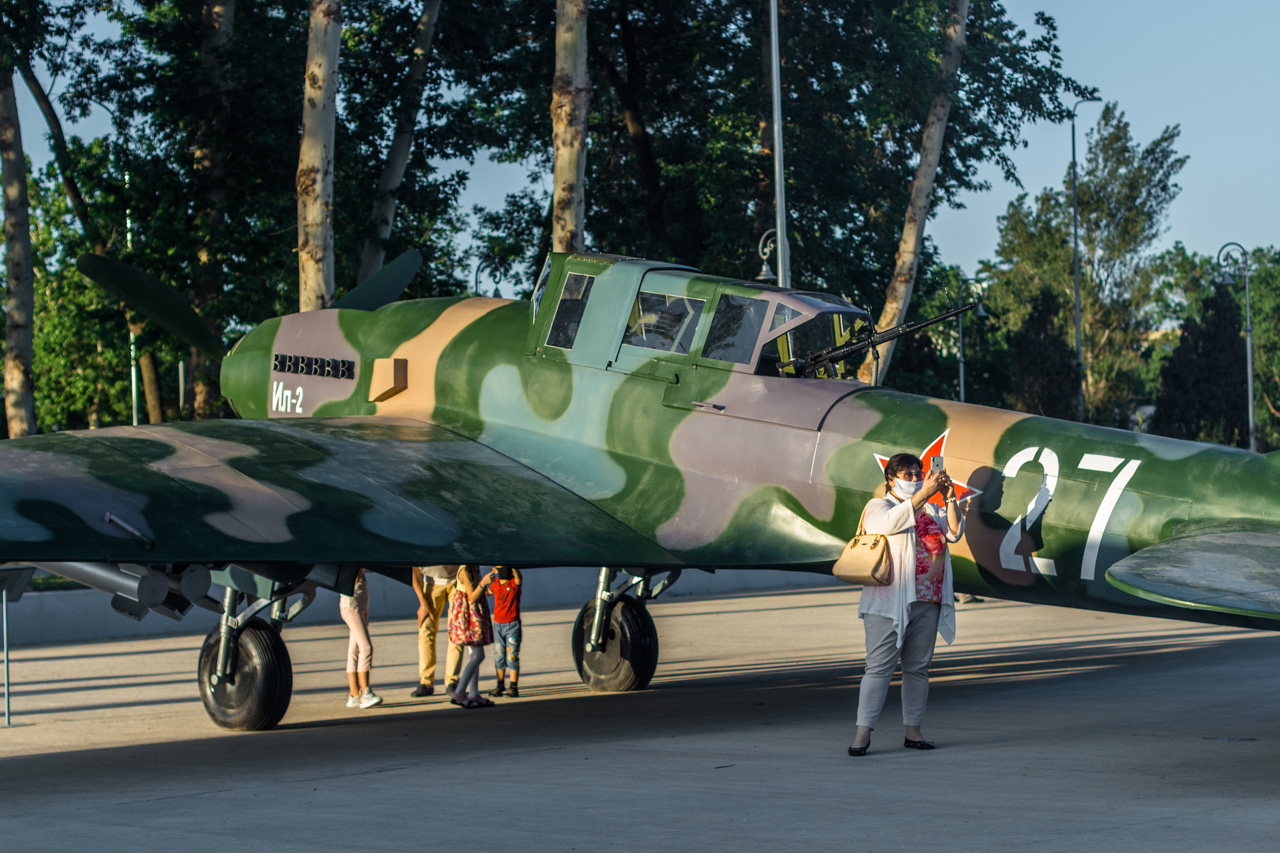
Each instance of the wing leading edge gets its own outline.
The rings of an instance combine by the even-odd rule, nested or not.
[[[1280,530],[1259,530],[1255,529],[1197,533],[1168,539],[1130,555],[1111,566],[1105,576],[1113,586],[1138,597],[1174,606],[1271,619],[1280,619]]]
[[[536,565],[674,566],[680,563],[666,551],[579,496],[500,453],[445,428],[406,418],[314,418],[304,419],[209,421],[105,429],[22,438],[0,443],[0,560],[224,563],[229,562],[328,562],[421,564],[468,561]]]

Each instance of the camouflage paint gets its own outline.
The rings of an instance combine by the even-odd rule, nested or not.
[[[884,491],[879,457],[940,446],[950,473],[974,491],[964,499],[968,534],[954,550],[957,589],[1009,598],[1091,607],[1148,610],[1156,606],[1133,595],[1225,613],[1264,613],[1267,608],[1187,603],[1162,586],[1148,564],[1123,593],[1104,578],[1107,569],[1168,539],[1193,552],[1205,533],[1230,521],[1256,531],[1275,528],[1278,464],[1255,453],[1056,421],[869,387],[856,382],[757,375],[752,366],[702,357],[719,298],[728,293],[770,303],[756,347],[825,309],[815,299],[634,258],[553,255],[536,315],[532,303],[475,297],[397,302],[374,310],[332,309],[271,320],[246,335],[223,363],[223,388],[245,420],[131,427],[13,440],[0,446],[0,556],[12,559],[276,564],[473,562],[633,567],[780,568],[829,572],[869,498]],[[621,344],[638,290],[703,302],[689,353],[667,353]],[[563,284],[571,273],[593,281],[572,349],[547,345]],[[408,370],[405,390],[371,403],[374,363],[404,358]],[[154,541],[153,547],[101,519],[108,510]],[[771,313],[781,305],[802,316],[774,327]]]

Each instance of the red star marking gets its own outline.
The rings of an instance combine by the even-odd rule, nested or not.
[[[936,438],[922,453],[918,454],[927,470],[929,457],[940,456],[946,459],[945,448],[947,438],[949,434],[949,428]],[[954,492],[958,503],[963,503],[982,493],[982,491],[971,487],[953,477],[952,482]],[[932,496],[928,501],[941,507],[945,507],[945,501],[940,491]],[[883,472],[890,457],[874,454]]]

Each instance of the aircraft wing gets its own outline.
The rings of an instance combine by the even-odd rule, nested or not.
[[[510,563],[519,565],[678,566],[670,554],[576,494],[503,455],[448,429],[411,419],[346,417],[257,420],[217,420],[61,433],[0,441],[0,560],[159,563],[288,562],[432,564],[446,562]]]
[[[1280,528],[1223,530],[1173,537],[1139,551],[1118,561],[1107,570],[1106,579],[1115,587],[1142,598],[1181,607],[1280,620]]]

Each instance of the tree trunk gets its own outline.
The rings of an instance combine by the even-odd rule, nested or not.
[[[309,40],[305,79],[301,145],[296,183],[298,220],[299,280],[299,301],[301,311],[323,309],[332,304],[334,292],[333,223],[334,147],[335,143],[337,70],[342,19],[342,0],[312,0],[310,8]]]
[[[149,423],[163,423],[162,397],[157,362],[153,353],[144,351],[137,354],[137,365],[142,382],[145,406]],[[132,320],[128,323],[131,334],[135,340],[141,336],[145,327],[145,322]]]
[[[49,130],[56,163],[62,176],[64,189],[74,212],[94,253],[98,255],[107,255],[107,246],[85,200],[76,180],[60,119],[50,99],[35,75],[29,63],[23,62],[20,67],[23,78],[45,117]],[[142,376],[146,406],[151,423],[160,423],[163,419],[156,360],[153,353],[145,352],[138,356],[139,368]],[[128,324],[135,337],[140,336],[146,323],[132,320]]]
[[[581,252],[584,248],[584,210],[585,150],[587,131],[587,112],[590,90],[587,68],[587,0],[557,0],[556,61],[551,107],[554,151],[554,177],[552,231],[552,250],[558,252]]]
[[[951,93],[954,88],[964,47],[969,0],[950,0],[948,18],[944,30],[945,39],[938,91],[932,103],[924,126],[920,162],[911,186],[911,195],[896,259],[894,273],[877,326],[881,332],[904,322],[914,286],[925,223],[929,214],[934,184],[951,106]],[[887,370],[895,348],[895,340],[880,346],[879,377],[872,354],[868,353],[859,369],[858,380],[869,383],[878,382]]]
[[[234,35],[235,0],[204,0],[202,11],[202,25],[199,63],[203,76],[201,83],[205,102],[212,106],[194,129],[193,166],[195,185],[203,190],[195,213],[202,242],[197,250],[192,278],[193,301],[210,329],[217,337],[223,333],[215,317],[204,315],[203,309],[221,293],[223,286],[223,259],[219,248],[226,217],[226,145],[225,132],[230,110],[225,79],[225,61],[221,55]],[[216,418],[222,414],[218,366],[203,357],[193,361],[194,404],[193,415],[196,419]],[[158,395],[154,407],[148,390],[148,415],[161,411]],[[148,384],[147,367],[143,364],[144,389]],[[149,369],[155,373],[153,360]]]
[[[391,233],[397,201],[397,194],[402,184],[412,146],[413,136],[421,105],[432,42],[439,15],[441,0],[424,0],[422,12],[417,23],[410,67],[398,109],[395,131],[380,178],[368,225],[370,233],[364,244],[357,281],[362,282],[382,267],[385,257],[386,243]]]
[[[5,405],[9,437],[14,438],[36,433],[32,374],[34,275],[28,213],[27,177],[12,70],[4,69],[0,71],[0,177],[3,183],[5,256],[7,301],[4,371]]]

